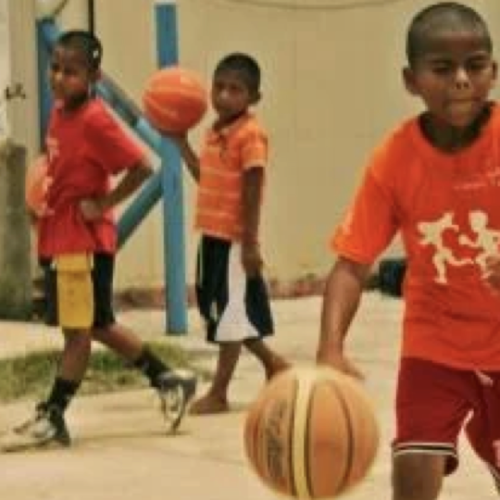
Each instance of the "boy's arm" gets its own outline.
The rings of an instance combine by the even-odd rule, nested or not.
[[[181,156],[189,171],[193,178],[197,183],[199,182],[200,174],[199,158],[194,151],[189,142],[186,135],[169,135],[167,136],[178,148]]]
[[[105,211],[119,204],[135,192],[152,173],[153,169],[149,163],[143,160],[130,169],[128,169],[126,173],[113,190],[100,200]]]
[[[136,191],[151,174],[153,170],[151,166],[146,160],[142,160],[136,165],[129,169],[113,190],[112,190],[104,196],[96,198],[87,198],[80,201],[80,208],[83,215],[86,220],[95,220],[101,217],[103,213],[119,204]]]
[[[339,257],[328,278],[324,294],[321,321],[321,331],[317,353],[317,362],[327,364],[347,373],[358,377],[362,375],[357,369],[344,355],[344,341],[351,323],[357,311],[366,280],[371,266],[358,263],[343,257]]]
[[[247,276],[254,276],[260,273],[262,268],[263,263],[258,242],[258,235],[260,219],[261,200],[264,176],[262,167],[254,167],[245,171],[243,177],[242,200],[242,215],[243,223],[242,246],[242,263]]]

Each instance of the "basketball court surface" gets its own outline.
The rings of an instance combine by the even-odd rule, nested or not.
[[[68,413],[68,420],[74,439],[73,448],[0,455],[0,497],[21,500],[232,500],[276,500],[280,498],[263,486],[247,465],[243,445],[244,410],[263,384],[262,372],[253,358],[245,355],[240,362],[231,392],[234,411],[225,415],[188,418],[177,436],[166,436],[154,394],[147,390],[77,398]],[[375,464],[366,481],[341,498],[349,500],[390,499],[390,439],[392,435],[392,400],[400,337],[398,328],[403,306],[399,300],[383,297],[376,293],[366,293],[350,337],[350,353],[367,376],[366,386],[373,399],[381,427],[381,445]],[[306,364],[314,360],[321,302],[315,298],[273,302],[278,332],[271,344],[295,363]],[[199,366],[213,369],[215,351],[204,343],[195,311],[190,312],[190,335],[183,337],[167,337],[163,336],[164,312],[140,310],[122,314],[122,319],[151,338],[177,342],[190,352]],[[445,491],[439,500],[497,499],[490,476],[462,440],[460,469],[445,483]],[[45,328],[26,324],[0,322],[0,357],[59,343],[59,337]],[[30,400],[0,407],[0,434],[27,416],[32,407]]]

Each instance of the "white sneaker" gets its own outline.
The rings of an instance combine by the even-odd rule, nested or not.
[[[196,391],[197,381],[196,377],[193,373],[186,370],[175,370],[162,373],[159,377],[156,384],[157,391],[160,398],[162,412],[169,426],[171,431],[177,430],[185,414],[186,410]]]
[[[53,443],[63,446],[70,446],[71,439],[61,412],[57,407],[48,407],[46,403],[39,403],[36,408],[35,415],[27,421],[13,429],[1,438],[0,443],[0,448],[5,452],[21,451],[25,449],[43,447]]]

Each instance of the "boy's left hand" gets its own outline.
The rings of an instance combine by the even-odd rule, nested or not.
[[[500,255],[492,254],[486,258],[485,265],[483,272],[483,278],[491,289],[496,293],[500,293]]]
[[[246,274],[249,277],[254,277],[260,274],[262,270],[263,264],[263,260],[260,251],[259,245],[255,243],[250,244],[242,244],[242,264]]]
[[[79,204],[81,214],[86,221],[92,221],[99,220],[102,216],[105,210],[103,205],[102,199],[96,198],[86,198],[79,201],[81,202]]]

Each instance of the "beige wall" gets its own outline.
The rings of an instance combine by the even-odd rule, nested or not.
[[[273,0],[274,9],[243,0],[179,0],[180,64],[196,69],[209,81],[212,69],[219,57],[230,51],[247,51],[255,55],[262,65],[264,99],[259,108],[260,116],[268,128],[272,142],[272,157],[262,231],[269,274],[284,281],[293,280],[307,273],[325,274],[332,260],[327,248],[327,240],[333,228],[338,222],[357,182],[364,162],[371,149],[388,129],[420,108],[404,93],[399,72],[404,61],[404,38],[406,26],[413,13],[432,2],[416,0],[358,2],[354,0],[280,0]],[[152,13],[153,0],[107,0],[97,3],[97,30],[105,45],[105,68],[138,100],[145,80],[155,66],[155,46]],[[120,286],[162,284],[162,245],[160,212],[157,208],[121,253],[118,279]],[[194,184],[186,177],[187,227],[189,281],[192,277],[196,238],[191,229]],[[495,39],[500,35],[500,2],[491,0],[467,1],[488,19]],[[82,10],[78,0],[72,0],[63,20],[65,29],[82,22]],[[193,135],[194,144],[199,142],[199,131]]]

